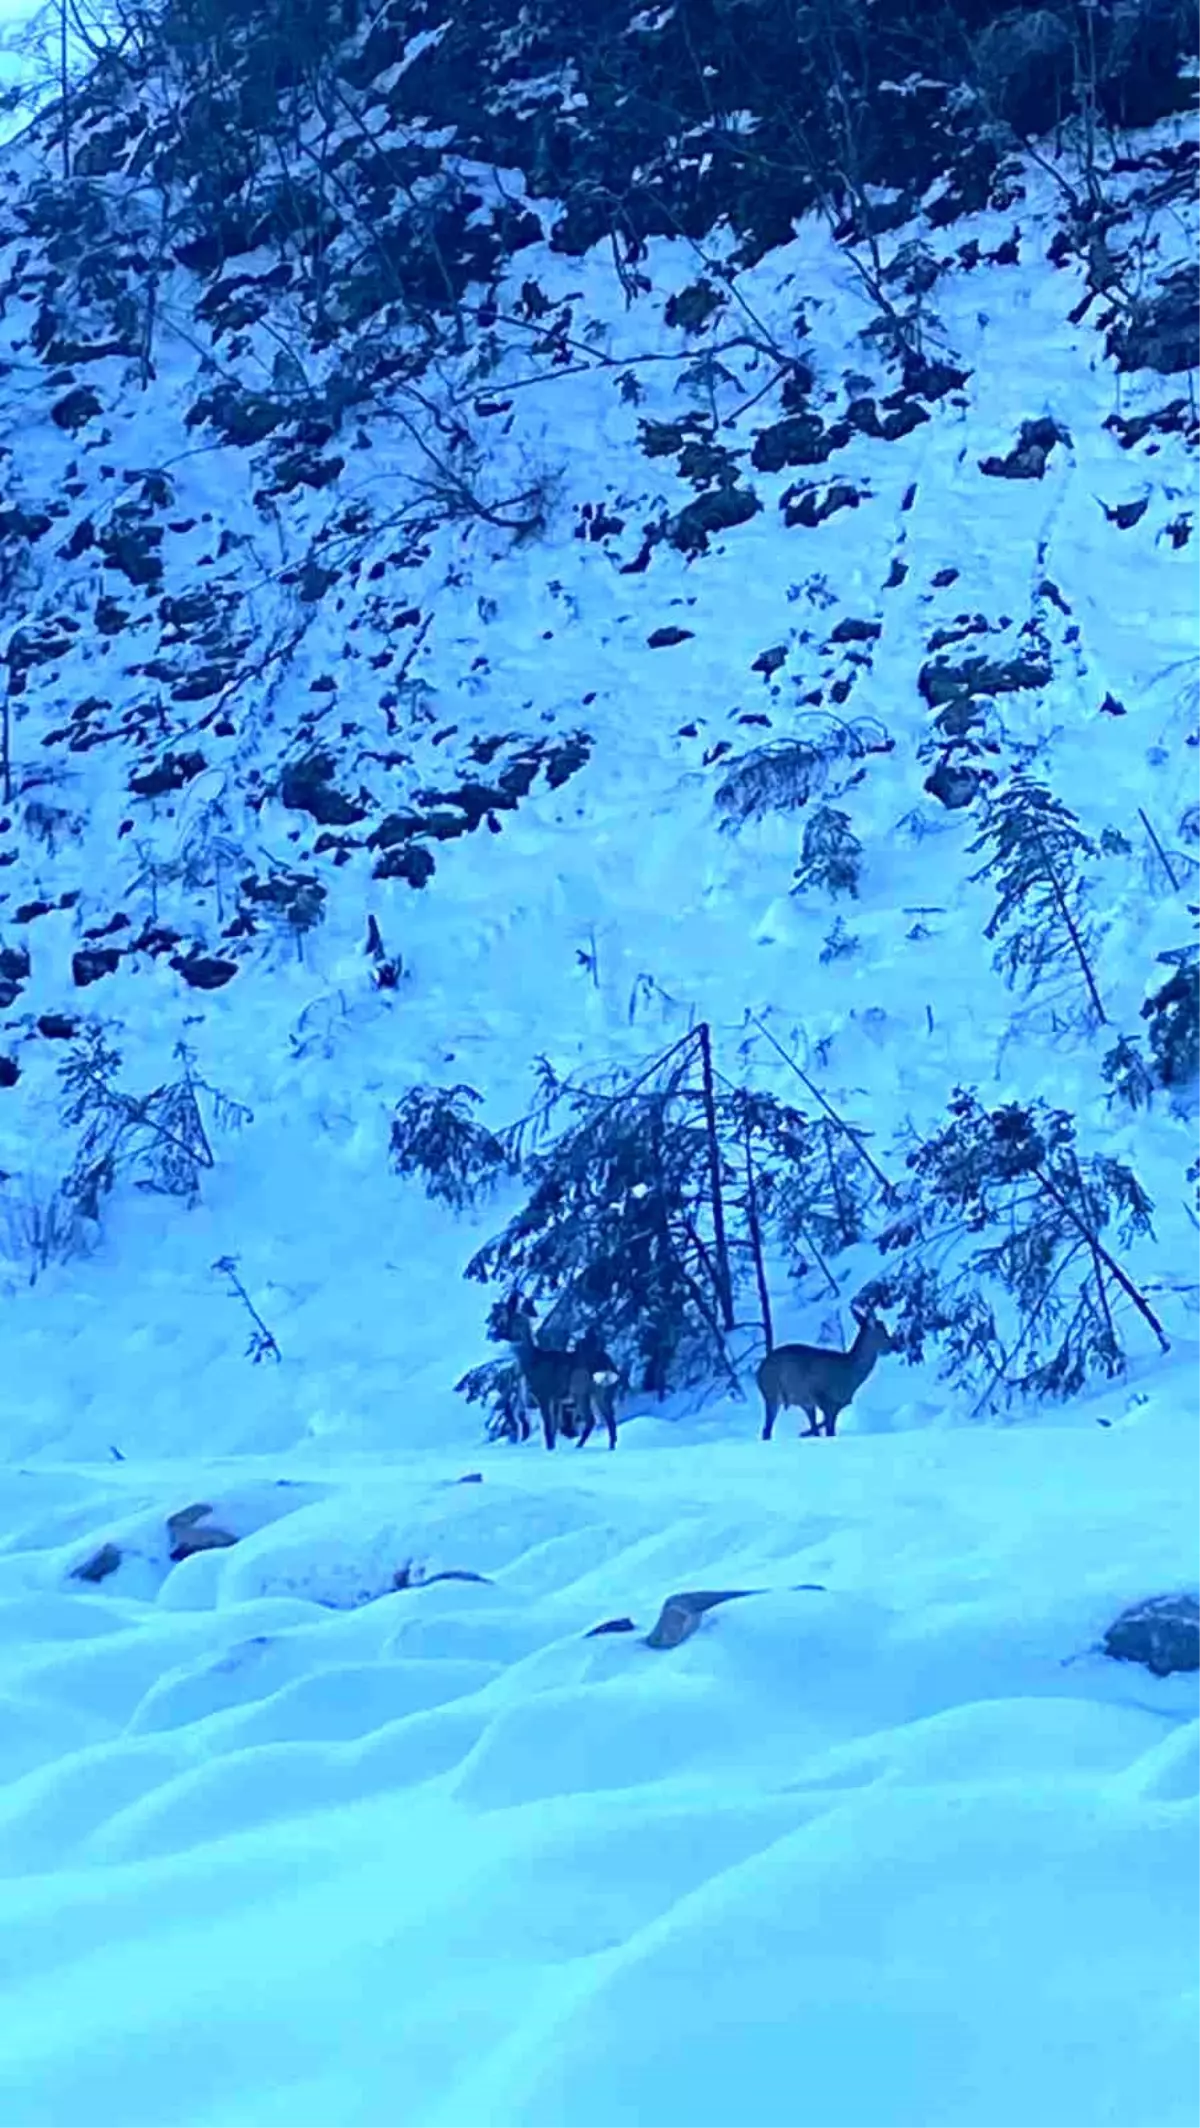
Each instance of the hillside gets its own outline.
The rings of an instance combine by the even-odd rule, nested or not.
[[[1111,14],[1085,84],[1063,18],[958,11],[972,75],[889,5],[865,45],[836,12],[799,25],[775,6],[542,16],[496,4],[462,16],[182,8],[132,24],[0,164],[0,551],[8,625],[0,848],[0,1601],[6,1625],[0,1843],[10,2015],[0,2047],[0,2117],[17,2125],[250,2122],[903,2128],[1183,2124],[1195,2118],[1196,1677],[1108,1659],[1101,1637],[1126,1605],[1195,1588],[1197,694],[1194,75],[1176,10]],[[584,1186],[543,1168],[572,1098],[589,1118],[705,1029],[719,1103],[713,1191],[663,1226],[696,1309],[637,1316],[640,1169],[587,1178],[591,1254],[566,1221]],[[618,1452],[505,1438],[512,1382],[472,1403],[454,1385],[498,1356],[488,1311],[516,1283],[563,1338],[599,1329],[625,1373]],[[775,1338],[847,1345],[864,1298],[897,1339],[830,1440],[758,1439],[763,1282]],[[457,1090],[468,1143],[521,1151],[455,1204],[409,1136],[413,1102]],[[735,1595],[674,1645],[649,1631],[677,1591]],[[734,1277],[725,1321],[708,1310],[722,1189]]]

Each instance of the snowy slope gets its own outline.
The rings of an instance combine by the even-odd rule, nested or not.
[[[851,481],[861,498],[815,528],[784,526],[778,503],[800,474],[743,469],[762,509],[691,561],[665,543],[633,574],[644,525],[693,491],[638,447],[638,425],[689,409],[662,304],[698,274],[693,246],[652,243],[647,296],[628,308],[609,256],[523,251],[512,275],[571,303],[577,366],[505,356],[485,480],[494,499],[548,479],[550,521],[524,541],[480,522],[439,526],[375,593],[368,568],[312,613],[279,681],[246,688],[187,791],[132,804],[132,747],[44,745],[78,698],[104,696],[116,725],[153,645],[91,630],[88,558],[49,585],[77,628],[13,728],[16,765],[54,764],[39,794],[68,816],[0,874],[4,942],[20,905],[76,897],[26,923],[31,971],[2,1028],[21,1077],[0,1095],[6,1231],[0,1599],[4,1614],[0,2119],[16,2124],[694,2124],[1118,2128],[1195,2119],[1197,1716],[1194,1680],[1112,1665],[1094,1643],[1124,1603],[1195,1581],[1193,1120],[1160,1094],[1149,1117],[1113,1107],[1068,1005],[1020,1007],[991,968],[971,825],[927,796],[929,711],[917,685],[935,630],[981,614],[1006,654],[1036,616],[1053,646],[1053,684],[1004,698],[1002,762],[1043,772],[1095,837],[1118,831],[1103,861],[1098,979],[1113,1028],[1133,1030],[1159,954],[1186,939],[1196,859],[1178,825],[1195,796],[1195,548],[1169,536],[1196,484],[1179,434],[1126,450],[1104,421],[1162,404],[1162,379],[1114,378],[1074,277],[1044,261],[1059,201],[1046,173],[1029,171],[1015,264],[960,264],[1011,237],[1014,217],[985,214],[922,238],[954,264],[936,285],[940,345],[971,380],[895,443],[858,433],[816,477]],[[995,1101],[1044,1095],[1076,1113],[1083,1140],[1131,1160],[1156,1203],[1155,1234],[1131,1258],[1173,1341],[1165,1360],[1133,1325],[1131,1373],[1118,1387],[983,1428],[933,1370],[880,1366],[836,1443],[760,1442],[751,1401],[626,1409],[616,1457],[488,1446],[452,1383],[483,1356],[484,1297],[459,1274],[498,1209],[458,1221],[387,1172],[390,1111],[414,1081],[471,1082],[497,1124],[527,1106],[535,1054],[566,1070],[639,1060],[702,1018],[764,1088],[795,1089],[750,1018],[762,1019],[890,1163],[965,1082]],[[13,495],[73,494],[69,528],[136,468],[170,475],[166,594],[227,580],[258,643],[275,643],[297,617],[293,577],[324,503],[304,490],[264,513],[241,455],[184,425],[198,386],[195,339],[164,328],[152,398],[102,364],[109,441],[59,433],[40,380],[6,434]],[[184,1036],[205,1079],[253,1113],[238,1133],[219,1128],[199,1204],[121,1192],[92,1251],[29,1280],[26,1220],[70,1158],[43,1014],[100,1013],[136,1090],[161,1083]],[[541,777],[499,827],[440,845],[428,887],[378,879],[363,848],[338,865],[274,791],[295,730],[310,716],[381,812],[467,773],[473,741],[589,734],[588,760],[556,790]],[[822,895],[791,896],[796,817],[721,830],[714,797],[731,754],[797,729],[806,692],[842,679],[847,707],[892,736],[844,800],[865,851],[861,901],[840,905],[858,950],[821,960],[836,912]],[[325,922],[296,943],[260,930],[224,989],[190,990],[162,955],[134,954],[75,996],[71,956],[120,912],[220,952],[219,893],[178,868],[203,810],[242,863],[315,865],[327,891]],[[847,259],[815,221],[737,281],[738,303],[771,334],[808,317],[806,348],[832,412],[888,381],[858,336],[873,312]],[[341,501],[409,493],[413,437],[367,415],[337,483]],[[677,1589],[753,1590],[673,1650],[589,1628],[625,1616],[644,1634]],[[1042,415],[1068,432],[1039,482],[990,479],[978,465]],[[170,1564],[166,1516],[201,1500],[238,1544]],[[249,1363],[245,1320],[213,1264],[230,1254],[280,1347],[278,1365]],[[376,658],[412,642],[421,615],[397,767]],[[778,1293],[780,1334],[842,1337],[817,1296]],[[362,948],[370,913],[405,973],[381,992]],[[727,352],[729,408],[767,382],[762,356]],[[106,1542],[123,1561],[97,1588],[70,1577]],[[582,506],[604,504],[623,530],[579,538]],[[394,1588],[401,1570],[487,1576]],[[16,294],[4,330],[19,343],[33,309]],[[1146,498],[1144,516],[1120,530],[1103,510]],[[841,620],[878,624],[868,645],[835,637]],[[1138,815],[1174,853],[1173,890]]]

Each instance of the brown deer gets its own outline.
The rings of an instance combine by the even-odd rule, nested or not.
[[[783,1405],[802,1409],[809,1423],[801,1437],[835,1434],[838,1418],[871,1373],[879,1356],[900,1349],[882,1322],[869,1315],[856,1317],[859,1329],[848,1353],[804,1344],[786,1344],[771,1351],[760,1364],[756,1377],[765,1405],[762,1439],[770,1441],[778,1412]]]
[[[566,1429],[566,1413],[583,1422],[576,1446],[583,1447],[594,1428],[597,1414],[605,1420],[611,1450],[617,1446],[615,1392],[620,1377],[610,1357],[588,1337],[570,1351],[543,1347],[534,1340],[530,1309],[515,1302],[509,1310],[503,1339],[513,1346],[528,1390],[541,1415],[546,1448],[553,1451],[558,1433]]]

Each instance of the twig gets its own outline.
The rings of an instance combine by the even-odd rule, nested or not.
[[[824,1110],[837,1127],[848,1139],[881,1186],[888,1204],[896,1200],[898,1192],[861,1143],[859,1134],[842,1118],[820,1090],[787,1052],[772,1032],[757,1015],[750,1013],[748,1017]]]
[[[1144,809],[1139,806],[1138,813],[1150,841],[1161,863],[1173,890],[1179,892],[1180,885],[1161,843]]]

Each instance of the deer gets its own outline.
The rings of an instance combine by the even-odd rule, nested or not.
[[[615,1392],[620,1376],[610,1356],[589,1336],[570,1351],[540,1346],[534,1339],[530,1308],[514,1303],[509,1310],[503,1339],[514,1347],[525,1383],[540,1412],[546,1447],[552,1452],[568,1411],[583,1423],[575,1445],[582,1449],[594,1429],[598,1413],[605,1421],[611,1451],[617,1446]]]
[[[871,1315],[856,1315],[857,1333],[849,1352],[797,1343],[776,1347],[762,1361],[755,1376],[766,1407],[761,1439],[769,1442],[781,1406],[798,1407],[809,1421],[800,1438],[835,1435],[838,1418],[871,1373],[879,1357],[900,1348],[883,1323]]]

